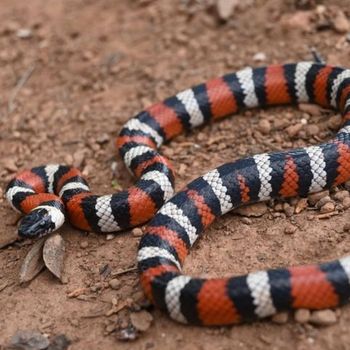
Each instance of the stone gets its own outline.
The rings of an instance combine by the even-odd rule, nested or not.
[[[80,246],[82,249],[86,249],[89,245],[89,242],[85,240],[84,240],[80,242]]]
[[[342,200],[343,209],[347,209],[350,208],[350,197],[347,197]]]
[[[139,237],[143,236],[143,232],[141,228],[136,227],[136,229],[135,227],[132,231],[132,235],[135,237]]]
[[[23,39],[28,39],[32,37],[32,33],[31,29],[27,28],[21,28],[17,30],[16,34],[18,38]]]
[[[325,203],[320,209],[320,213],[324,214],[325,213],[330,213],[334,211],[335,209],[335,204],[331,202],[327,202],[329,203]]]
[[[297,228],[297,227],[293,225],[289,225],[285,227],[284,232],[284,233],[289,234],[294,234],[296,232]]]
[[[349,198],[349,192],[345,190],[341,190],[341,191],[336,192],[333,197],[336,200],[342,202],[345,198]]]
[[[97,143],[101,145],[104,144],[108,143],[110,138],[108,134],[106,133],[104,133],[100,135],[96,140]]]
[[[221,20],[226,21],[230,18],[233,13],[236,6],[237,6],[238,2],[237,0],[217,0],[216,6],[218,15]]]
[[[118,290],[121,286],[121,281],[115,278],[113,279],[112,279],[108,282],[110,287],[115,290]]]
[[[324,205],[328,203],[333,202],[331,198],[329,197],[331,196],[326,196],[322,197],[318,202],[317,200],[316,207],[319,209],[324,206]]]
[[[17,172],[18,169],[14,159],[12,158],[7,158],[2,161],[3,165],[4,168],[8,171],[12,173]]]
[[[297,136],[297,135],[301,129],[302,129],[303,125],[302,123],[298,123],[294,125],[288,126],[285,130],[287,133],[289,137],[293,137]]]
[[[295,311],[294,318],[297,323],[299,323],[303,324],[309,322],[311,314],[310,310],[306,309],[299,309]]]
[[[263,134],[265,135],[270,133],[271,129],[271,123],[266,119],[261,119],[259,122],[258,126],[258,130]]]
[[[310,205],[316,205],[316,203],[324,197],[329,196],[329,191],[327,190],[323,191],[310,194],[308,197],[308,201]]]
[[[266,204],[263,202],[259,202],[261,203],[258,203],[250,205],[240,207],[236,209],[236,213],[237,213],[243,216],[252,217],[259,217],[263,215],[267,212],[268,209]]]
[[[335,324],[337,322],[337,318],[335,312],[329,309],[325,309],[327,310],[319,310],[312,312],[309,322],[313,324],[319,326],[327,326]]]
[[[312,30],[312,26],[311,22],[312,16],[313,15],[311,11],[298,11],[291,15],[286,15],[281,18],[281,22],[282,26],[283,27],[288,30],[293,30],[298,29],[305,32],[309,32]]]
[[[266,61],[267,57],[265,53],[263,52],[259,52],[257,53],[253,56],[253,60],[256,62],[262,62]]]
[[[350,232],[350,223],[345,223],[343,227],[343,231],[346,232]]]
[[[313,104],[301,103],[298,106],[299,110],[308,114],[311,116],[317,116],[321,115],[321,107],[317,105]]]
[[[350,23],[345,14],[343,11],[338,11],[334,19],[333,18],[333,23],[335,31],[339,33],[344,34],[350,31]]]
[[[130,314],[130,319],[131,323],[135,328],[136,329],[142,332],[144,332],[148,330],[153,320],[153,316],[148,312],[144,310],[139,312],[134,312]]]

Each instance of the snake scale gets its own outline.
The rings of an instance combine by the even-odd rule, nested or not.
[[[59,165],[42,166],[20,172],[9,184],[6,191],[7,198],[14,208],[26,214],[19,227],[19,235],[26,237],[40,236],[58,229],[67,217],[74,226],[82,230],[98,232],[114,232],[149,222],[141,239],[137,257],[141,283],[147,297],[159,308],[179,322],[206,325],[224,325],[267,317],[279,311],[299,308],[320,309],[334,307],[348,302],[350,297],[350,256],[326,263],[253,272],[244,276],[211,279],[190,277],[182,274],[181,267],[190,249],[203,232],[216,218],[241,205],[276,198],[302,196],[341,184],[350,179],[350,70],[319,63],[301,62],[295,64],[273,65],[257,68],[248,68],[217,78],[183,91],[163,101],[152,105],[128,121],[123,127],[117,140],[119,152],[127,167],[138,179],[134,186],[115,194],[98,196],[91,193],[87,183],[77,168]],[[316,146],[256,155],[225,164],[196,179],[174,196],[174,173],[171,163],[156,150],[163,144],[182,132],[235,113],[241,109],[298,103],[313,103],[339,111],[343,117],[343,126],[331,141]]]

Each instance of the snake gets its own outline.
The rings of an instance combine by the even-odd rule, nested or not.
[[[31,238],[45,235],[58,229],[67,217],[71,224],[81,230],[99,232],[116,232],[146,223],[139,245],[137,259],[141,285],[147,298],[157,307],[179,322],[205,326],[226,325],[265,318],[281,311],[301,308],[314,309],[333,308],[348,302],[350,298],[350,255],[333,261],[301,266],[263,270],[226,278],[205,278],[188,276],[182,272],[183,263],[191,248],[209,225],[217,218],[242,205],[278,198],[301,197],[342,184],[350,179],[350,70],[317,62],[300,62],[287,64],[276,64],[254,68],[248,67],[187,89],[148,107],[124,124],[115,143],[127,168],[137,179],[134,185],[123,191],[101,196],[93,194],[81,172],[74,167],[55,164],[41,166],[19,172],[9,183],[5,194],[13,208],[25,214],[18,228],[18,235]],[[318,145],[255,155],[224,164],[195,179],[174,195],[174,169],[170,161],[158,152],[160,146],[181,133],[233,114],[243,109],[292,104],[311,103],[340,112],[344,123],[333,139]]]

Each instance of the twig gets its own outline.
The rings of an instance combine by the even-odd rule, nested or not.
[[[137,271],[137,267],[134,266],[134,267],[129,268],[122,270],[117,271],[112,273],[111,276],[115,277],[124,274],[131,272]]]
[[[17,96],[20,91],[29,79],[34,71],[36,66],[35,64],[32,64],[23,74],[18,81],[15,87],[10,96],[8,103],[8,113],[12,113],[13,112],[15,108],[15,104],[14,103]]]

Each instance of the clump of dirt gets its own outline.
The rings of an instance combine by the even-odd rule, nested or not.
[[[219,12],[215,1],[140,1],[85,0],[46,2],[35,0],[29,2],[4,0],[0,9],[0,141],[0,186],[2,196],[7,182],[17,170],[51,162],[74,164],[82,169],[96,193],[110,193],[119,188],[129,186],[133,181],[116,155],[113,141],[124,122],[147,105],[207,79],[249,66],[311,60],[310,48],[314,47],[328,63],[347,66],[350,52],[349,5],[345,0],[323,1],[265,0],[247,1],[247,6],[226,6],[221,3]],[[0,343],[5,346],[17,330],[36,330],[50,339],[63,333],[72,343],[70,349],[106,349],[125,348],[148,349],[266,349],[346,349],[350,341],[348,329],[350,307],[319,313],[279,314],[269,321],[233,327],[210,329],[183,326],[175,323],[159,312],[145,307],[135,267],[137,245],[142,233],[138,230],[107,236],[78,232],[67,224],[60,232],[65,242],[66,258],[63,284],[46,269],[29,284],[19,285],[19,269],[32,243],[23,241],[0,248]],[[346,254],[350,247],[348,216],[350,203],[348,187],[343,187],[306,199],[294,199],[283,202],[274,201],[228,214],[209,228],[185,263],[185,270],[190,273],[214,276],[240,274],[263,268],[328,260]],[[180,137],[161,149],[172,160],[178,172],[177,189],[209,169],[246,155],[319,143],[330,138],[339,126],[339,115],[317,108],[301,106],[248,111]],[[17,216],[1,196],[0,237],[12,237],[16,230]],[[134,343],[123,343],[118,339],[137,338]]]

